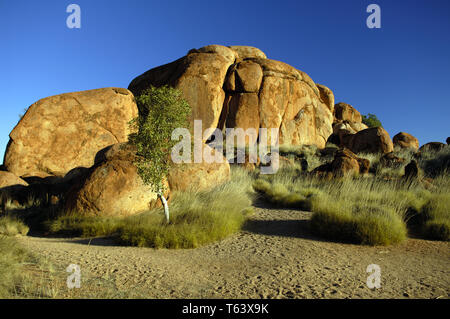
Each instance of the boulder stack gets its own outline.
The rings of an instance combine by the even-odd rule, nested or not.
[[[171,63],[152,69],[137,77],[130,83],[129,88],[134,94],[138,94],[150,86],[170,85],[180,89],[193,109],[191,120],[202,120],[203,128],[241,128],[245,129],[274,128],[279,131],[279,144],[303,144],[316,145],[322,148],[332,131],[333,118],[331,105],[334,101],[331,90],[323,86],[319,88],[307,74],[283,62],[268,59],[262,51],[254,47],[236,46],[228,47],[217,45],[192,50],[184,57]]]

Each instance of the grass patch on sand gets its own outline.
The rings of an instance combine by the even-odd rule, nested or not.
[[[63,279],[55,282],[54,277],[54,268],[45,260],[36,256],[23,247],[15,238],[8,236],[0,235],[0,299],[21,298],[55,298],[61,289],[56,287],[60,282],[65,283]],[[67,276],[63,274],[64,278]]]
[[[49,231],[55,233],[66,234],[85,237],[113,236],[120,244],[144,247],[165,248],[194,248],[215,241],[220,240],[240,230],[245,222],[248,215],[251,211],[252,197],[251,178],[245,170],[237,167],[232,169],[232,180],[207,191],[193,191],[175,193],[170,204],[171,214],[171,223],[166,223],[162,209],[157,209],[137,215],[123,218],[82,217],[75,214],[65,215],[47,223]]]
[[[293,168],[283,167],[274,175],[262,175],[254,181],[253,187],[262,199],[278,207],[294,208],[313,212],[310,225],[313,232],[327,239],[346,241],[360,244],[375,245],[387,245],[399,243],[406,239],[408,233],[407,224],[413,224],[418,226],[423,237],[431,239],[449,240],[449,229],[450,219],[448,207],[450,207],[450,186],[448,174],[444,174],[434,180],[432,189],[427,191],[419,181],[395,180],[389,180],[373,177],[351,177],[329,180],[317,178],[310,175],[300,174]],[[410,223],[410,218],[415,223]]]

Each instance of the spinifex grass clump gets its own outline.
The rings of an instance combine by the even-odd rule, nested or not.
[[[375,245],[388,245],[398,243],[402,241],[406,238],[407,232],[406,226],[399,212],[387,206],[370,206],[367,202],[360,206],[341,200],[336,200],[332,198],[323,197],[318,198],[314,203],[313,208],[314,213],[311,219],[311,228],[313,232],[323,237],[334,240],[342,240],[360,244]]]
[[[29,232],[29,227],[25,225],[22,221],[18,220],[17,218],[6,215],[0,217],[0,236],[4,235],[5,236],[14,236],[19,234],[21,235],[25,235]]]
[[[167,223],[159,208],[139,215],[121,218],[82,217],[75,214],[66,215],[48,223],[49,230],[54,233],[59,233],[85,237],[108,236],[114,237],[120,243],[125,245],[161,248],[192,248],[221,239],[240,230],[245,222],[247,215],[251,212],[250,208],[252,201],[251,178],[245,170],[236,167],[232,169],[232,180],[210,190],[200,191],[181,192],[173,194],[173,199],[171,203],[171,221]]]
[[[171,222],[166,224],[160,214],[152,212],[131,218],[119,229],[118,237],[121,242],[128,245],[162,248],[194,248],[207,243],[222,239],[233,233],[239,231],[242,227],[250,210],[251,200],[244,184],[236,181],[232,181],[205,192],[188,192],[176,194],[172,205]]]
[[[16,286],[20,285],[21,279],[21,264],[27,261],[31,258],[29,254],[21,247],[17,243],[14,239],[4,236],[0,235],[0,298],[7,298],[11,296]]]
[[[370,245],[386,245],[400,242],[406,238],[407,232],[406,225],[403,220],[408,206],[407,200],[399,194],[398,186],[394,183],[372,178],[351,178],[335,179],[331,181],[313,177],[301,176],[294,170],[287,168],[283,168],[274,176],[261,176],[253,185],[254,189],[266,200],[278,206],[295,208],[312,211],[311,227],[312,231],[324,237],[335,240],[341,240]]]

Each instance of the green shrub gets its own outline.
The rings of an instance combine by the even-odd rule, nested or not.
[[[382,125],[380,121],[375,114],[368,113],[368,115],[362,115],[362,122],[370,128],[375,127],[382,127]]]
[[[161,248],[194,248],[223,238],[240,230],[245,222],[247,216],[251,211],[250,206],[252,201],[246,184],[238,176],[236,179],[208,191],[198,192],[182,192],[175,194],[172,205],[171,222],[166,224],[161,215],[153,212],[130,218],[119,228],[118,240],[122,243],[128,245]]]

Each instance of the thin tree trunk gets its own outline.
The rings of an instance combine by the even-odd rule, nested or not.
[[[166,218],[167,223],[169,223],[169,209],[167,201],[161,191],[159,194],[158,194],[160,198],[164,208],[164,211]]]

